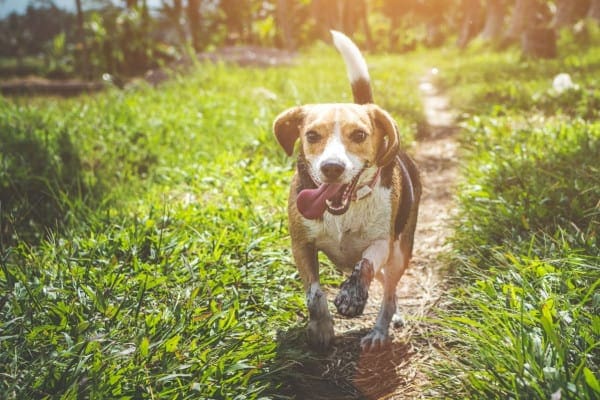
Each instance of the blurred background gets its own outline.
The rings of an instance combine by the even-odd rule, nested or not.
[[[456,46],[464,49],[475,40],[499,48],[520,46],[525,55],[536,57],[556,57],[557,32],[566,28],[578,43],[589,41],[588,30],[600,22],[600,0],[264,0],[0,0],[0,79],[34,75],[56,79],[74,78],[97,79],[105,73],[118,77],[138,76],[151,69],[190,58],[194,54],[234,46],[277,48],[293,51],[310,45],[325,38],[329,29],[341,30],[354,38],[362,48],[379,52],[409,52],[423,47]]]

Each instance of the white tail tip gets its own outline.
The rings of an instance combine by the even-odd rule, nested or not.
[[[338,31],[330,30],[333,40],[335,46],[341,54],[345,62],[347,69],[347,71],[350,82],[354,82],[360,79],[370,81],[369,73],[367,64],[359,49],[353,41],[344,34]]]

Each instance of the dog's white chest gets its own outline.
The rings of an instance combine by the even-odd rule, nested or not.
[[[305,220],[305,224],[308,229],[309,237],[314,238],[317,249],[323,251],[334,263],[338,268],[347,270],[353,267],[362,257],[364,251],[374,240],[390,239],[391,219],[391,189],[376,187],[370,195],[358,201],[353,202],[345,214],[338,216],[332,215],[326,212],[321,221]]]

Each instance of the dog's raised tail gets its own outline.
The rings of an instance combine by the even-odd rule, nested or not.
[[[359,49],[352,40],[342,33],[331,29],[334,45],[341,54],[345,62],[349,79],[351,84],[354,102],[360,104],[364,104],[373,103],[373,98],[367,64]]]

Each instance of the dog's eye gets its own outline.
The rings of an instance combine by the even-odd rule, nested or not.
[[[321,138],[321,135],[316,132],[311,130],[312,131],[308,131],[305,135],[306,139],[309,143],[314,143],[318,142]]]
[[[356,143],[362,143],[367,137],[368,136],[367,133],[361,130],[354,130],[350,136],[351,140],[355,142]]]

